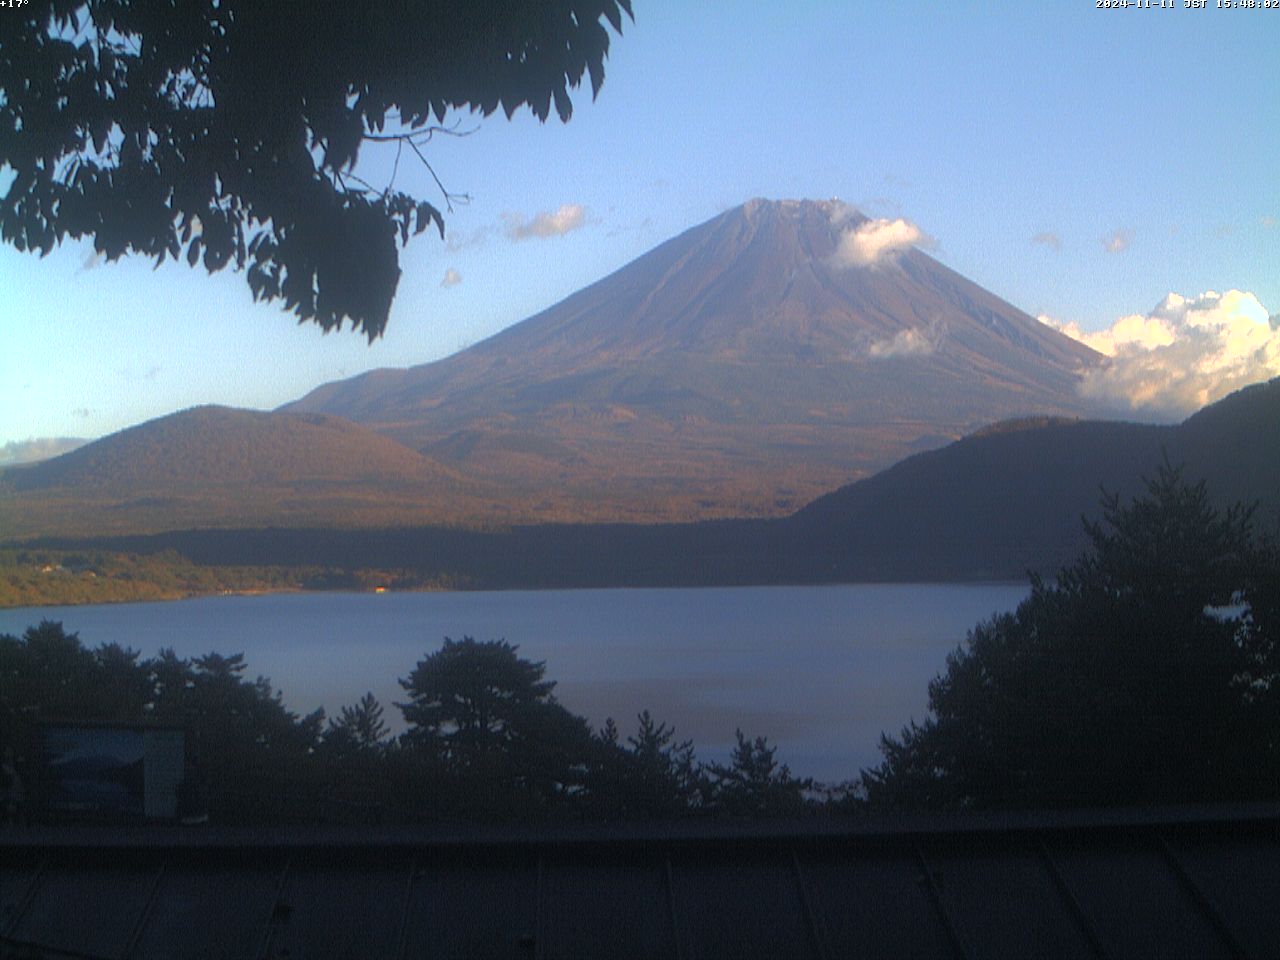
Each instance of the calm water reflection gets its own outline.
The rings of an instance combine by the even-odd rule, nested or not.
[[[880,731],[896,732],[913,716],[923,716],[929,681],[974,624],[998,611],[1011,611],[1029,592],[1024,584],[905,585],[408,594],[316,594],[210,598],[164,603],[0,610],[0,632],[18,633],[41,619],[60,620],[91,646],[114,641],[151,655],[168,646],[183,656],[245,652],[250,674],[269,676],[292,709],[303,713],[323,705],[331,714],[370,690],[386,705],[389,719],[400,715],[391,705],[403,695],[397,683],[425,653],[438,648],[444,636],[508,640],[530,659],[544,660],[563,704],[599,724],[612,715],[625,734],[633,730],[635,714],[646,708],[694,741],[703,760],[726,756],[737,726],[750,735],[767,735],[797,774],[844,780],[877,759]]]

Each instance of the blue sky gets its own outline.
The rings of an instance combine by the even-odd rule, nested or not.
[[[88,245],[69,243],[43,260],[0,245],[0,443],[52,436],[96,436],[201,402],[271,409],[322,383],[378,367],[412,365],[445,356],[540,310],[676,234],[750,198],[841,198],[877,218],[910,220],[935,241],[930,254],[1033,315],[1045,315],[1081,334],[1102,331],[1123,316],[1150,314],[1172,292],[1193,302],[1206,291],[1249,293],[1265,315],[1280,313],[1280,58],[1280,10],[1206,8],[1099,10],[1092,0],[1052,0],[1043,3],[785,4],[635,0],[636,19],[614,43],[599,101],[580,91],[571,123],[461,117],[469,137],[435,139],[427,152],[444,184],[473,198],[447,216],[449,243],[424,233],[402,253],[403,275],[386,336],[370,347],[361,336],[298,325],[277,307],[253,304],[242,277],[134,260],[97,264]],[[396,184],[438,202],[440,196],[426,172],[402,162]],[[361,172],[374,183],[390,175],[389,155],[366,147]]]

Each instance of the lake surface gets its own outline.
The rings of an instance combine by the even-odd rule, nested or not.
[[[306,713],[322,705],[331,716],[370,690],[383,702],[389,722],[401,719],[392,704],[404,697],[397,681],[447,637],[511,641],[525,658],[544,661],[561,703],[598,725],[612,715],[625,735],[634,731],[636,714],[644,708],[694,742],[700,759],[724,759],[732,747],[736,727],[749,736],[767,736],[794,773],[836,783],[879,761],[878,737],[925,715],[928,682],[975,624],[997,612],[1011,611],[1030,591],[1026,584],[910,585],[359,594],[330,593],[215,597],[160,603],[0,609],[0,633],[17,634],[43,619],[60,621],[91,647],[114,641],[150,656],[169,646],[181,656],[245,653],[250,676],[267,675],[293,710]]]

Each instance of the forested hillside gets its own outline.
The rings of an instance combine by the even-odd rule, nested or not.
[[[15,549],[155,556],[166,553],[203,568],[287,569],[290,587],[419,589],[446,587],[484,589],[900,581],[1021,580],[1030,572],[1050,575],[1089,545],[1082,518],[1099,518],[1101,492],[1134,496],[1167,460],[1194,480],[1207,480],[1217,503],[1257,503],[1256,522],[1266,532],[1280,521],[1280,379],[1241,391],[1176,426],[1049,420],[1000,424],[946,447],[909,458],[882,473],[821,498],[792,516],[778,520],[726,520],[687,524],[537,524],[474,529],[436,526],[351,529],[312,526],[182,530],[157,534],[91,538],[47,537],[12,545]],[[0,581],[47,585],[42,602],[68,602],[73,595],[26,564],[0,569]]]

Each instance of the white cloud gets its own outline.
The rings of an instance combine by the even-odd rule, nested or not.
[[[1047,231],[1039,233],[1032,237],[1030,242],[1034,245],[1048,246],[1056,252],[1060,252],[1062,245],[1061,238],[1054,232]]]
[[[462,282],[462,277],[460,273],[457,269],[451,267],[446,270],[440,286],[446,288],[450,288],[457,285]]]
[[[1060,324],[1046,318],[1041,319],[1106,356],[1108,361],[1086,373],[1080,385],[1081,394],[1111,408],[1168,419],[1181,418],[1239,388],[1280,375],[1280,320],[1270,316],[1254,294],[1231,289],[1222,294],[1210,291],[1190,300],[1172,292],[1149,313],[1122,317],[1105,330],[1087,334],[1074,323]]]
[[[881,263],[916,245],[932,246],[933,240],[915,224],[904,218],[867,220],[854,228],[844,230],[833,257],[835,264],[841,267],[870,267]]]
[[[930,354],[937,348],[934,338],[929,332],[915,328],[909,328],[900,331],[891,338],[876,341],[871,344],[868,350],[869,357],[878,359],[901,356],[917,356]]]
[[[546,238],[565,235],[584,226],[586,222],[586,208],[579,204],[564,204],[554,211],[542,211],[529,220],[519,214],[503,214],[507,234],[514,242],[532,238]]]
[[[1101,240],[1104,249],[1109,253],[1118,253],[1127,249],[1132,241],[1132,231],[1125,229],[1118,229]]]

